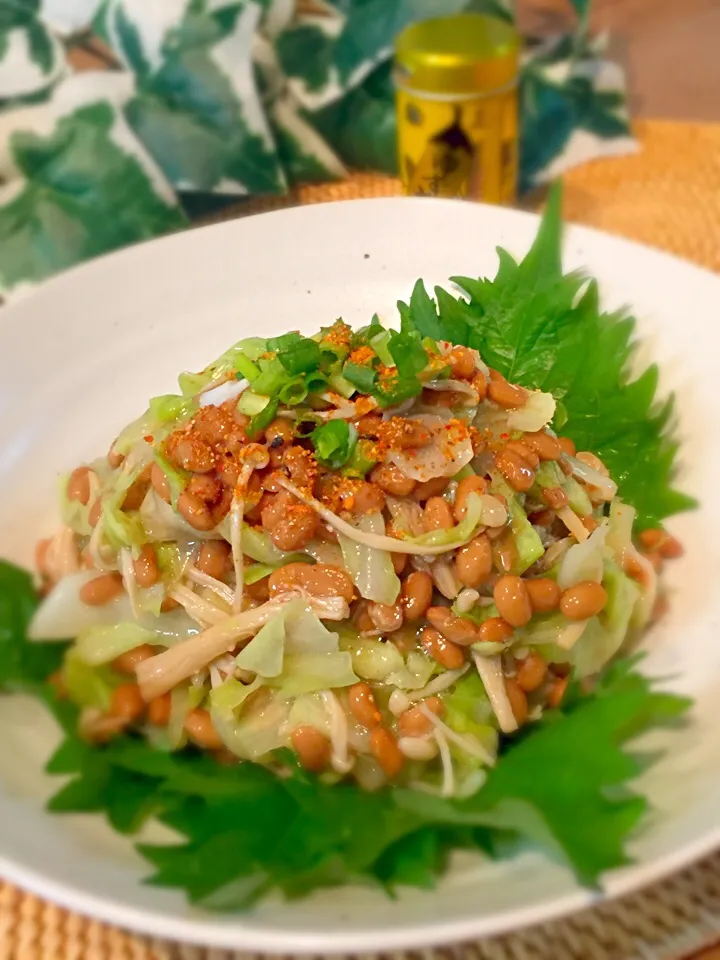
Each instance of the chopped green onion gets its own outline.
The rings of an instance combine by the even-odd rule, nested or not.
[[[353,348],[368,345],[374,337],[378,336],[386,332],[376,313],[372,319],[370,324],[357,330],[352,337],[351,343]]]
[[[320,347],[314,340],[307,338],[302,338],[287,348],[277,352],[277,358],[288,373],[293,376],[316,369],[319,365],[321,357]]]
[[[308,373],[305,378],[305,386],[308,393],[316,392],[314,393],[326,392],[328,385],[328,378],[323,374],[318,371]]]
[[[332,469],[340,469],[349,459],[357,442],[357,431],[344,420],[340,419],[331,420],[314,430],[311,436],[317,459],[326,466]]]
[[[261,372],[259,376],[253,381],[253,390],[257,393],[272,397],[274,396],[283,384],[287,382],[287,372],[281,363],[275,357],[271,360],[261,360],[259,364]]]
[[[237,408],[239,412],[248,416],[253,417],[260,413],[270,402],[270,397],[257,394],[252,389],[246,389],[241,395],[237,405]]]
[[[330,354],[337,360],[344,360],[349,352],[349,342],[345,342],[345,330],[346,326],[343,320],[339,319],[330,327],[321,328],[320,335],[317,341],[323,353]],[[343,333],[339,343],[337,337],[334,336],[336,332],[342,329]]]
[[[292,331],[274,338],[271,338],[266,341],[266,347],[268,352],[273,352],[277,353],[288,349],[298,342],[305,338],[296,331]]]
[[[276,417],[279,406],[279,399],[273,398],[259,413],[252,417],[246,431],[248,437],[253,440],[264,430],[268,427]]]
[[[245,378],[251,382],[255,381],[260,375],[260,367],[246,356],[241,354],[236,359],[236,363],[237,371],[236,378],[239,379]]]
[[[355,385],[350,381],[341,373],[334,373],[329,377],[328,382],[331,389],[345,398],[349,399],[355,391]]]
[[[376,464],[377,460],[373,455],[374,449],[374,445],[372,441],[365,439],[359,439],[349,459],[341,471],[344,476],[356,479],[363,479]]]
[[[308,391],[304,378],[298,378],[290,381],[281,386],[278,392],[279,401],[288,406],[298,405],[307,397]]]
[[[367,394],[371,392],[374,386],[376,378],[376,373],[371,367],[363,365],[347,362],[343,368],[343,377],[361,392]]]
[[[394,365],[394,361],[388,347],[390,336],[390,331],[384,330],[370,339],[369,344],[373,349],[379,358],[382,364],[389,367]]]
[[[379,404],[383,408],[395,405],[418,395],[422,389],[422,383],[415,377],[407,379],[395,375],[378,383],[373,391],[373,395]]]
[[[345,344],[328,343],[327,341],[320,341],[322,364],[325,368],[339,362],[342,363],[349,353],[349,347]]]

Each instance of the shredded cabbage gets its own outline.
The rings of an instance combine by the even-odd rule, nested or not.
[[[275,568],[293,562],[304,561],[308,562],[308,557],[302,553],[290,553],[279,550],[273,543],[269,535],[263,531],[243,523],[242,533],[243,553],[255,561]]]
[[[286,730],[289,713],[289,702],[279,697],[273,697],[262,705],[243,712],[239,721],[233,716],[229,716],[211,707],[211,716],[215,726],[226,747],[234,754],[242,759],[257,761],[279,748],[287,745],[287,735]]]
[[[302,694],[349,686],[359,681],[353,669],[351,654],[344,652],[334,653],[302,653],[286,655],[281,675],[270,680],[270,685],[278,687],[284,697],[290,698]]]
[[[563,454],[563,460],[571,466],[573,474],[581,479],[591,489],[594,497],[611,502],[617,493],[618,486],[613,480],[574,457]]]
[[[69,575],[74,574],[80,571],[80,556],[76,536],[70,527],[62,526],[50,540],[45,557],[45,566],[52,580],[56,582]]]
[[[471,539],[482,518],[484,509],[483,496],[471,492],[468,496],[466,502],[466,512],[462,521],[448,529],[434,531],[410,538],[410,542],[419,546],[436,547],[464,543]]]
[[[537,532],[530,523],[518,497],[509,485],[498,475],[494,473],[491,487],[493,492],[502,494],[507,501],[510,518],[510,528],[513,535],[515,550],[515,557],[511,573],[518,575],[523,573],[544,554],[544,548],[541,540]]]
[[[622,565],[627,550],[633,548],[632,539],[633,526],[636,514],[635,508],[624,503],[617,498],[611,503],[608,522],[607,544],[617,561]]]
[[[607,562],[605,566],[603,583],[608,593],[608,601],[602,613],[589,621],[586,630],[570,651],[570,659],[574,666],[576,675],[580,678],[598,673],[620,650],[628,637],[633,613],[641,595],[641,590],[615,563]]]
[[[234,647],[240,640],[253,635],[274,615],[280,610],[285,601],[270,601],[256,608],[240,613],[225,617],[218,623],[161,653],[140,663],[137,669],[138,680],[146,701],[159,696],[204,668],[215,659]]]
[[[529,396],[523,406],[509,412],[507,423],[509,429],[533,433],[539,431],[549,423],[555,415],[556,401],[552,394],[534,390]]]
[[[391,695],[388,706],[394,714],[398,715],[406,709],[411,704],[432,695],[440,693],[452,687],[460,677],[464,675],[469,669],[467,662],[463,667],[455,670],[443,670],[423,687],[414,689],[410,692],[395,690]],[[398,709],[393,706],[394,699]]]
[[[560,612],[542,616],[535,616],[526,626],[515,630],[517,642],[523,645],[552,646],[556,645],[563,631],[568,626],[568,621]],[[554,662],[562,660],[562,656],[556,655],[551,658]]]
[[[455,780],[453,764],[447,738],[440,729],[434,729],[434,736],[438,749],[441,760],[442,774],[442,785],[440,795],[443,797],[450,797],[454,795],[455,789]]]
[[[146,629],[135,622],[127,622],[108,626],[103,626],[86,629],[80,633],[74,646],[77,656],[90,666],[97,666],[111,661],[122,654],[143,644],[158,644],[158,639],[154,631]]]
[[[277,677],[282,671],[285,647],[285,611],[281,611],[266,623],[255,636],[235,658],[238,667],[255,673],[265,678]]]
[[[154,458],[157,464],[165,475],[170,493],[172,507],[176,509],[178,499],[186,487],[191,474],[187,471],[181,469],[175,466],[156,449],[154,452]]]
[[[32,640],[65,640],[70,637],[76,637],[84,630],[94,627],[129,621],[133,619],[129,598],[124,594],[101,606],[90,606],[81,602],[79,595],[80,590],[83,585],[97,576],[97,571],[81,571],[62,578],[43,600],[35,613],[29,626],[28,637]]]
[[[571,509],[580,516],[584,517],[592,514],[592,503],[585,489],[572,477],[565,477],[562,485],[564,490],[568,497],[568,504]]]
[[[494,714],[488,696],[478,673],[469,673],[458,681],[454,688],[444,699],[446,722],[458,733],[481,733],[481,738],[485,736],[488,728],[492,734],[491,742],[495,752],[497,747],[497,733],[491,725]]]
[[[329,631],[304,600],[296,600],[287,605],[285,609],[286,641],[286,650],[290,653],[332,653],[339,651],[339,637],[337,633]]]
[[[391,674],[387,681],[405,690],[417,690],[425,687],[431,679],[435,669],[435,665],[428,657],[416,650],[412,650],[407,654],[405,670],[401,672]]]
[[[277,567],[273,565],[260,563],[255,563],[245,567],[243,576],[245,585],[252,585],[268,577]]]
[[[271,401],[270,397],[254,393],[251,389],[247,389],[243,393],[238,403],[238,411],[246,415],[251,417],[255,416],[263,410]]]
[[[588,539],[590,534],[576,513],[567,505],[556,510],[556,515],[565,525],[568,530],[579,543]]]
[[[284,654],[335,654],[339,648],[339,636],[327,629],[302,599],[295,599],[286,604],[258,633],[236,657],[237,666],[267,678],[276,677],[283,671]]]
[[[235,371],[240,369],[242,375],[251,379],[248,375],[252,370],[243,364],[243,357],[252,362],[260,356],[265,349],[265,341],[260,338],[252,337],[238,342],[226,351],[212,363],[199,373],[185,372],[178,377],[178,384],[184,397],[192,396],[213,383],[234,377]]]
[[[391,515],[393,526],[397,532],[407,537],[420,536],[424,530],[422,521],[423,509],[417,501],[386,495],[386,505]]]
[[[185,730],[185,722],[190,712],[201,704],[206,694],[206,684],[201,683],[180,684],[171,691],[171,704],[169,720],[167,730],[167,739],[170,750],[177,750],[184,746],[187,741],[187,736]]]
[[[76,649],[71,648],[67,653],[64,659],[62,673],[64,684],[71,701],[80,707],[90,707],[98,709],[105,713],[109,710],[114,687],[121,681],[120,676],[106,666],[92,666],[80,657]]]
[[[566,477],[555,461],[546,461],[540,463],[536,471],[535,478],[535,484],[542,489],[558,487],[563,486]]]
[[[196,530],[178,513],[156,493],[154,489],[150,489],[139,510],[139,517],[145,532],[145,542],[170,541],[178,541],[185,542],[219,538],[218,532],[214,531],[205,532]]]
[[[405,662],[398,648],[392,643],[345,633],[342,638],[342,647],[351,654],[353,668],[360,678],[367,680],[381,682],[388,681],[391,675],[402,675],[405,670]]]
[[[197,409],[197,403],[193,400],[183,396],[168,394],[150,399],[148,413],[151,419],[162,424],[179,421],[188,419]]]
[[[306,494],[287,479],[277,476],[277,483],[304,503],[312,507],[333,529],[355,541],[380,550],[424,556],[432,556],[447,552],[465,544],[472,536],[472,532],[467,536],[460,539],[458,531],[462,532],[469,528],[468,516],[477,518],[482,508],[478,506],[477,513],[469,507],[474,499],[481,500],[472,494],[468,498],[467,514],[462,523],[448,530],[441,530],[418,537],[403,540],[366,532],[352,525],[338,516],[313,497]],[[455,539],[449,539],[454,535]]]
[[[305,553],[317,562],[337,566],[342,568],[344,564],[343,554],[339,544],[320,540],[313,540],[304,547]]]
[[[601,583],[603,577],[605,546],[607,531],[607,525],[603,524],[596,528],[590,536],[584,541],[571,546],[564,554],[561,562],[557,580],[560,589],[564,590],[577,583],[591,580]]]
[[[382,682],[400,689],[414,691],[424,688],[431,678],[437,666],[423,654],[417,650],[410,651],[405,660],[395,644],[368,637],[360,637],[354,632],[347,630],[342,632],[340,644],[341,648],[351,654],[354,671],[360,678],[377,682]]]
[[[184,544],[184,549],[181,550],[181,543],[172,542],[156,542],[155,547],[156,558],[161,577],[164,582],[173,582],[180,579],[186,566],[190,561],[195,548],[191,543]]]
[[[290,709],[288,723],[291,730],[304,725],[309,725],[330,737],[330,719],[325,705],[319,693],[300,695],[294,700]]]
[[[435,734],[442,733],[448,742],[453,744],[464,754],[476,762],[488,765],[493,765],[496,758],[495,750],[497,743],[497,735],[495,730],[491,728],[490,740],[493,745],[493,752],[488,751],[483,743],[472,734],[460,734],[431,711],[422,701],[418,706],[419,710],[430,722],[435,729]],[[487,732],[483,736],[488,739]]]
[[[69,500],[67,493],[67,486],[71,474],[64,474],[60,479],[58,484],[60,512],[62,523],[73,530],[77,534],[81,536],[91,536],[92,530],[89,521],[89,514],[95,499],[92,492],[86,505],[77,500]],[[96,480],[95,487],[99,486]]]
[[[592,504],[586,490],[572,477],[566,477],[556,462],[548,461],[540,464],[536,472],[536,485],[542,489],[561,487],[567,495],[570,508],[580,516],[589,516],[592,512]]]
[[[140,514],[136,512],[125,512],[122,508],[127,492],[143,471],[154,459],[152,447],[144,441],[135,446],[125,461],[110,490],[104,493],[102,499],[102,512],[100,522],[103,536],[111,548],[117,551],[125,547],[139,547],[148,541]]]
[[[127,455],[146,436],[150,435],[157,441],[162,439],[170,433],[177,423],[188,419],[198,408],[197,403],[191,398],[174,395],[162,395],[150,400],[148,410],[124,429],[114,443],[113,448],[118,454]]]
[[[339,534],[339,540],[345,567],[362,597],[375,602],[391,605],[395,603],[400,592],[401,584],[394,571],[391,556],[387,551],[375,549]],[[358,528],[369,533],[385,535],[385,521],[380,513],[363,515],[358,522]]]
[[[243,706],[247,699],[263,685],[262,677],[256,677],[251,684],[243,684],[231,677],[223,683],[212,690],[210,694],[210,707],[212,711],[216,711],[229,719]]]
[[[150,415],[149,409],[140,417],[125,427],[113,444],[113,450],[125,457],[146,435],[154,435],[155,420]]]

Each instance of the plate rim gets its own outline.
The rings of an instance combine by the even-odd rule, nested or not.
[[[592,906],[611,902],[647,889],[720,849],[720,828],[719,824],[711,834],[698,840],[647,864],[633,864],[622,869],[621,874],[614,878],[610,889],[593,890],[580,888],[552,900],[527,907],[503,910],[489,919],[471,917],[447,921],[427,920],[409,926],[363,930],[361,944],[357,932],[335,934],[318,930],[278,931],[269,927],[264,930],[248,927],[243,921],[243,914],[225,914],[226,922],[213,920],[213,914],[196,918],[179,918],[117,903],[67,884],[45,878],[39,872],[15,865],[0,855],[0,877],[26,891],[65,909],[134,933],[202,947],[260,953],[266,955],[324,956],[380,953],[446,946],[510,934],[533,926],[560,920]]]
[[[720,824],[698,839],[649,862],[631,865],[611,876],[609,888],[597,893],[580,887],[561,896],[526,907],[509,908],[491,917],[469,917],[447,921],[429,919],[395,928],[366,929],[358,946],[359,935],[308,930],[297,932],[245,926],[243,914],[225,916],[220,922],[211,915],[182,918],[116,902],[77,886],[47,878],[42,874],[0,854],[0,876],[33,894],[80,914],[144,934],[206,946],[267,953],[286,952],[295,954],[387,951],[441,945],[481,937],[490,937],[561,918],[596,903],[610,901],[642,889],[683,868],[720,847]],[[323,209],[357,205],[395,208],[402,204],[456,207],[459,201],[422,198],[382,197],[297,206],[250,214],[147,240],[101,256],[63,271],[19,297],[11,296],[0,316],[0,329],[20,311],[30,309],[37,297],[63,295],[79,285],[96,283],[108,265],[121,264],[121,269],[130,272],[142,261],[146,247],[192,246],[198,236],[241,229],[257,220],[323,216]],[[567,221],[563,247],[583,240],[613,242],[621,255],[623,249],[637,250],[658,260],[678,265],[712,281],[720,289],[720,276],[707,268],[666,251],[592,227]],[[494,207],[484,204],[470,205],[481,215],[489,210],[496,217],[499,211],[514,223],[539,223],[539,215],[530,211]]]
[[[23,287],[15,295],[12,290],[4,295],[5,301],[0,312],[0,331],[6,319],[19,309],[27,308],[38,296],[52,295],[55,290],[107,268],[107,264],[129,262],[142,255],[146,249],[190,244],[197,237],[204,237],[210,232],[231,231],[254,221],[305,215],[320,216],[326,208],[412,205],[454,208],[461,207],[504,216],[526,224],[540,222],[542,212],[444,198],[393,196],[338,200],[307,204],[298,204],[273,210],[238,215],[232,218],[194,226],[157,237],[151,237],[102,254],[62,270],[37,284]],[[565,230],[563,237],[563,249],[567,246],[569,238],[586,236],[590,239],[613,242],[627,249],[653,255],[674,264],[679,264],[708,280],[720,282],[720,274],[701,264],[658,247],[602,229],[563,219]]]

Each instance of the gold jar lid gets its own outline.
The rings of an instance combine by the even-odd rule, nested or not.
[[[399,86],[426,94],[455,95],[485,94],[517,82],[519,58],[519,35],[512,25],[501,19],[481,14],[468,13],[422,21],[411,25],[401,32],[396,41],[396,81]]]

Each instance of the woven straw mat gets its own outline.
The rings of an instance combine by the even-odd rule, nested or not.
[[[570,172],[565,179],[565,212],[567,219],[658,246],[713,269],[720,270],[720,125],[646,121],[635,126],[641,150],[634,155],[591,162]],[[638,894],[593,908],[571,917],[506,936],[441,951],[430,950],[381,960],[678,960],[720,941],[720,853]],[[68,912],[0,882],[0,960],[250,960],[250,956],[145,939]],[[224,218],[293,204],[396,195],[400,192],[396,179],[359,173],[349,180],[330,185],[300,187],[290,198],[251,201],[224,213]],[[713,950],[702,960],[720,960],[720,952]]]

